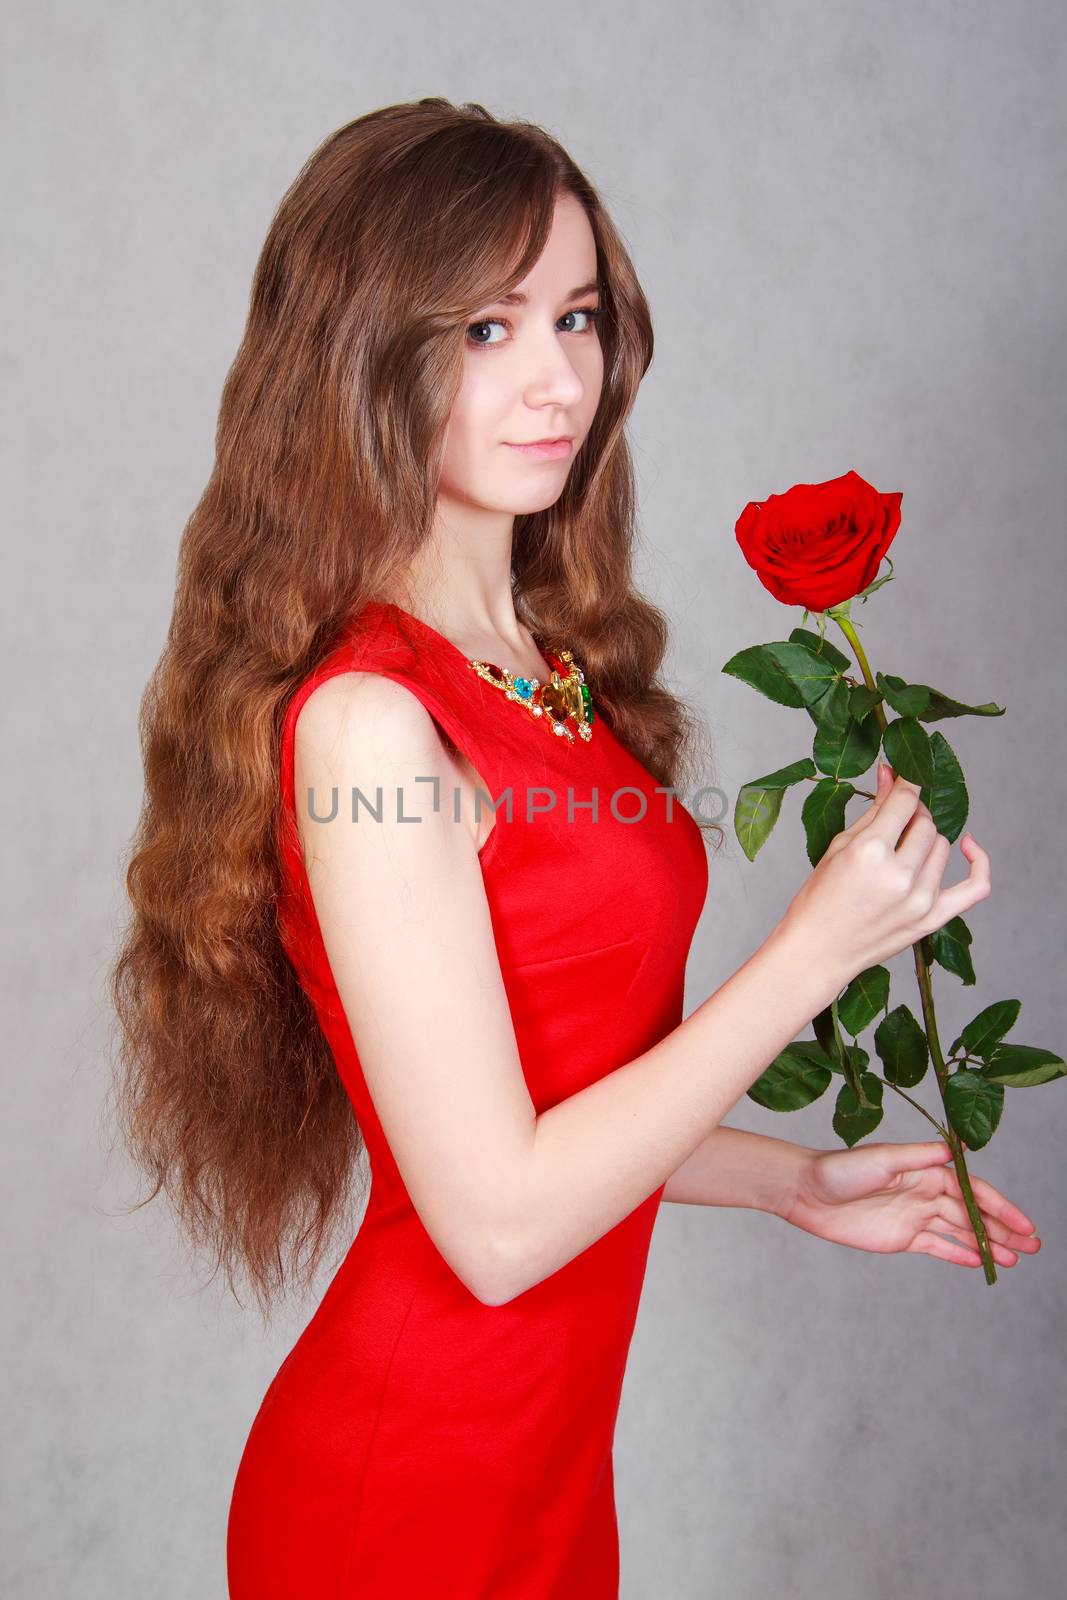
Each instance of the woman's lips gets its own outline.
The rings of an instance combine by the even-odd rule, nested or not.
[[[555,459],[564,457],[570,454],[573,448],[573,441],[569,439],[563,439],[548,443],[524,444],[511,444],[508,446],[532,458],[549,459]]]

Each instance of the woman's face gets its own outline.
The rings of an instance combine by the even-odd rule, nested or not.
[[[446,432],[441,494],[459,503],[518,515],[544,509],[557,499],[596,412],[603,381],[603,352],[592,309],[600,308],[595,239],[583,206],[571,195],[563,195],[557,203],[551,233],[541,257],[514,293],[525,297],[524,304],[501,301],[479,308],[477,319],[467,324],[463,377]],[[517,446],[572,436],[570,448],[554,455],[538,455]]]

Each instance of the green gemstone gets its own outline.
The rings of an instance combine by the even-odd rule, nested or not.
[[[588,723],[592,725],[595,716],[592,702],[591,693],[587,685],[583,682],[579,686],[582,696],[585,718]]]

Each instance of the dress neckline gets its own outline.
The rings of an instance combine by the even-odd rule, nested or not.
[[[421,618],[407,611],[394,602],[385,600],[371,600],[365,603],[364,610],[392,611],[407,621],[415,624],[416,628],[439,643],[452,658],[470,668],[472,664],[471,660],[449,639]],[[549,651],[540,652],[550,664],[550,669],[564,675],[561,661]],[[550,684],[551,676],[543,681]],[[520,678],[526,674],[518,674]]]

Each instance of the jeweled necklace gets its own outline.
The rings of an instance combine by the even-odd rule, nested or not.
[[[545,721],[555,735],[574,743],[574,729],[587,742],[591,739],[594,712],[591,695],[583,674],[569,650],[564,650],[555,656],[548,652],[549,659],[557,661],[564,671],[552,670],[550,683],[541,685],[538,678],[517,676],[493,663],[471,659],[467,663],[482,679],[503,691],[507,698],[526,708],[532,716]]]

